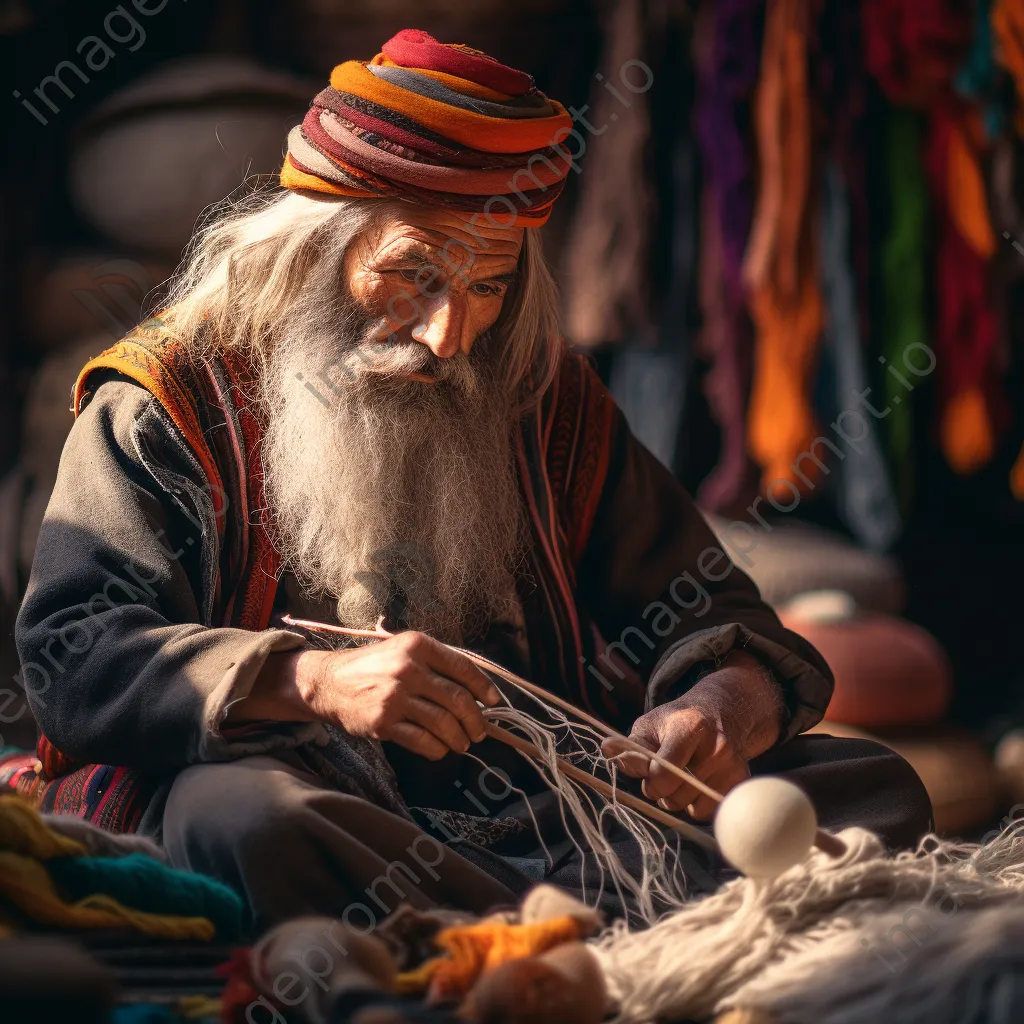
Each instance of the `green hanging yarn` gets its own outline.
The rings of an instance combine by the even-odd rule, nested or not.
[[[927,185],[922,164],[922,128],[920,116],[912,110],[894,107],[890,111],[887,129],[887,160],[890,220],[881,253],[883,286],[882,351],[887,365],[902,367],[904,354],[912,344],[927,344],[925,304],[926,226],[928,203]],[[913,470],[913,432],[912,395],[894,376],[883,370],[884,392],[889,413],[885,419],[888,429],[890,459],[901,508],[905,517],[910,509],[914,487]]]

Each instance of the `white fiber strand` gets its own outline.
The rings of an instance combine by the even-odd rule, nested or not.
[[[527,694],[553,722],[547,724],[507,704],[484,710],[486,718],[523,734],[543,755],[542,764],[526,758],[537,770],[544,782],[558,797],[565,830],[571,836],[578,830],[584,842],[572,841],[583,858],[592,857],[598,866],[602,882],[597,893],[583,893],[587,905],[595,905],[600,898],[606,881],[613,886],[627,910],[632,901],[642,922],[650,924],[668,909],[682,906],[686,899],[686,879],[677,851],[667,843],[664,835],[642,815],[616,801],[597,800],[590,792],[558,770],[556,761],[563,759],[592,774],[603,767],[614,788],[617,778],[617,767],[600,752],[602,736],[589,726],[571,722],[566,715],[531,694]],[[625,868],[605,834],[604,825],[610,819],[626,830],[638,849],[641,866],[639,878]]]

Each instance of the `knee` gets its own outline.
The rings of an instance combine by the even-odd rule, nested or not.
[[[349,848],[345,831],[330,820],[319,800],[325,791],[318,784],[272,758],[260,757],[225,763],[197,765],[183,771],[174,782],[164,811],[164,843],[173,866],[212,876],[228,885],[245,898],[254,928],[258,931],[289,918],[316,912],[343,912],[351,900],[352,873],[342,854]],[[343,821],[358,798],[332,794],[335,805],[330,811]]]
[[[295,780],[282,771],[263,766],[258,767],[243,761],[196,765],[182,771],[172,785],[164,812],[163,837],[171,862],[177,866],[221,876],[232,874],[228,864],[245,873],[246,866],[256,860],[280,864],[294,845],[302,825],[301,802],[294,798]]]
[[[910,763],[889,747],[870,739],[828,736],[824,734],[804,734],[752,763],[757,771],[782,774],[790,777],[808,791],[824,818],[823,825],[833,828],[860,825],[878,833],[890,847],[912,847],[933,827],[931,802],[924,784]]]
[[[933,811],[930,797],[922,780],[911,764],[900,754],[881,743],[869,740],[858,741],[862,746],[858,755],[863,761],[862,773],[875,790],[888,796],[887,803],[894,807],[894,825],[889,836],[890,845],[900,847],[914,846],[923,835],[933,829]]]
[[[848,775],[847,788],[859,790],[870,807],[869,816],[874,815],[873,826],[892,848],[914,847],[921,837],[933,829],[933,815],[931,801],[923,782],[911,764],[897,752],[877,741],[851,738],[834,741],[843,745],[842,759]]]

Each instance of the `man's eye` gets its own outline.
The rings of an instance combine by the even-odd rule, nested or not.
[[[472,285],[472,290],[478,295],[502,297],[506,290],[506,286],[502,284],[489,284],[482,282],[478,282]]]
[[[406,281],[415,282],[421,273],[421,268],[405,268],[397,271]]]

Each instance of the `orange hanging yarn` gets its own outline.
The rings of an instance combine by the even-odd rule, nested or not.
[[[1010,481],[1011,491],[1016,499],[1020,501],[1024,501],[1024,448],[1022,448],[1011,470]]]
[[[583,934],[581,924],[574,917],[565,916],[525,925],[515,925],[487,921],[473,925],[448,928],[439,933],[434,942],[448,954],[427,961],[416,969],[399,974],[396,979],[397,990],[402,994],[420,994],[428,989],[435,1000],[458,999],[468,993],[478,978],[509,961],[534,956],[567,942],[579,941]]]
[[[981,169],[981,159],[985,140],[977,111],[953,101],[932,110],[928,161],[939,212],[938,248],[936,253],[938,318],[936,344],[939,366],[939,441],[947,462],[956,473],[966,476],[977,472],[992,459],[1002,424],[1004,401],[993,367],[998,325],[990,294],[990,261],[996,247]]]
[[[761,186],[742,273],[751,293],[750,312],[757,331],[754,376],[748,414],[748,441],[751,455],[763,467],[763,482],[770,495],[778,489],[784,501],[793,498],[786,485],[807,489],[806,479],[799,481],[793,465],[815,437],[815,423],[809,392],[824,315],[814,252],[811,173],[812,169],[810,96],[808,91],[806,23],[808,16],[806,0],[774,0],[769,9],[756,109]]]
[[[994,255],[996,248],[995,234],[992,227],[981,164],[980,151],[982,130],[977,110],[971,110],[960,120],[953,123],[950,129],[947,172],[947,195],[952,220],[962,236],[981,257],[987,260]]]
[[[995,445],[992,424],[984,392],[980,387],[972,386],[951,395],[942,414],[940,427],[942,449],[952,469],[960,475],[970,475],[985,465],[992,457]]]
[[[987,262],[994,254],[996,245],[989,212],[980,160],[981,128],[976,111],[968,111],[962,118],[951,122],[948,140],[947,169],[947,193],[950,217],[956,230],[981,259]],[[942,449],[951,467],[960,475],[971,475],[989,462],[995,451],[995,430],[988,398],[980,384],[965,380],[962,388],[951,395],[942,411],[940,427]]]
[[[990,14],[995,46],[995,60],[1008,71],[1013,79],[1018,100],[1015,119],[1015,125],[1018,135],[1024,136],[1024,56],[1024,8],[1018,0],[995,0]],[[1023,446],[1010,472],[1010,489],[1017,500],[1024,501],[1024,448]]]

